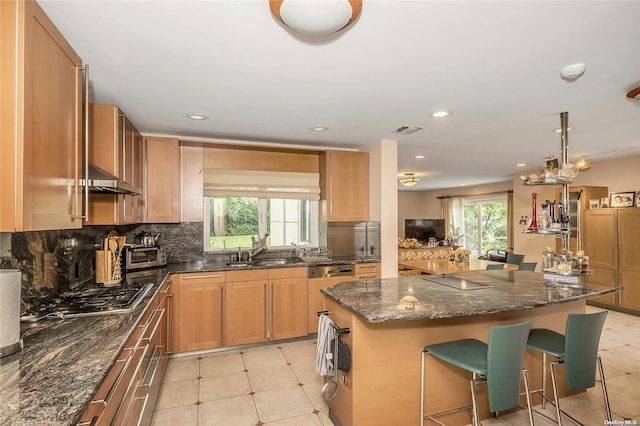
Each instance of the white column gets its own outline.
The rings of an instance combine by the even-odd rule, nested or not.
[[[381,225],[381,278],[388,278],[397,277],[397,250],[398,229],[397,225],[398,217],[397,161],[397,140],[381,140],[361,148],[361,150],[369,152],[369,190],[370,210],[369,215],[371,221],[379,221]]]

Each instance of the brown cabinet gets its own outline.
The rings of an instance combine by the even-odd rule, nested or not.
[[[308,334],[307,329],[307,267],[294,268],[274,269],[269,270],[270,308],[271,340],[277,340],[304,336]]]
[[[89,162],[137,188],[142,188],[142,137],[133,124],[117,106],[105,104],[91,104],[89,108],[89,115],[91,134],[89,148]],[[141,222],[140,195],[119,195],[108,193],[90,193],[89,198],[89,218],[86,224],[127,224]]]
[[[225,301],[225,345],[229,346],[261,342],[269,340],[269,325],[267,320],[268,304],[268,269],[248,271],[233,271],[227,273]]]
[[[326,287],[332,287],[341,282],[354,280],[356,276],[342,276],[338,277],[316,278],[308,279],[308,294],[307,333],[309,334],[318,332],[318,317],[317,313],[325,310],[325,300],[324,296],[320,291],[321,288]]]
[[[170,309],[171,281],[167,280],[163,283],[147,306],[139,321],[104,380],[99,387],[81,418],[79,424],[105,425],[120,424],[149,424],[168,362],[167,340],[171,329],[171,313]]]
[[[590,265],[594,271],[593,275],[586,277],[586,281],[589,285],[609,288],[620,285],[624,286],[623,291],[619,294],[593,299],[594,302],[634,311],[640,313],[640,246],[638,242],[640,238],[640,209],[626,208],[618,209],[593,209],[585,211],[585,238],[584,248],[586,253],[590,258]]]
[[[200,273],[182,274],[178,276],[178,290],[175,302],[176,310],[175,314],[176,326],[177,352],[182,352],[216,348],[223,345],[223,311],[225,272],[216,272],[214,273]]]
[[[203,156],[204,149],[202,144],[192,144],[184,143],[180,145],[180,173],[181,177],[180,181],[181,185],[180,191],[181,197],[181,222],[203,222],[204,216],[203,173]]]
[[[356,264],[356,274],[355,279],[358,280],[375,279],[380,278],[380,263],[363,263],[359,264]]]
[[[176,223],[180,221],[180,149],[178,139],[170,138],[154,138],[144,138],[144,153],[146,170],[143,175],[144,183],[143,189],[144,194],[143,221],[147,223]]]
[[[357,221],[367,221],[369,217],[369,156],[367,152],[332,151],[326,151],[320,155],[321,218],[322,222]]]
[[[0,6],[1,57],[0,67],[1,83],[0,134],[0,232],[80,228],[82,224],[82,193],[79,184],[83,146],[82,130],[83,88],[82,61],[35,1],[1,1]]]

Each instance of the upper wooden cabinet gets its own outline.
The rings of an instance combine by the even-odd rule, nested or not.
[[[180,190],[181,196],[181,222],[203,222],[204,212],[203,179],[203,157],[204,149],[202,144],[181,144],[180,149],[180,164],[181,186]]]
[[[1,1],[0,6],[1,59],[0,66],[1,83],[0,168],[0,232],[81,228],[82,203],[80,186],[82,143],[82,100],[83,90],[82,61],[35,1]]]
[[[149,137],[144,139],[144,156],[146,160],[145,172],[143,176],[144,184],[144,205],[143,210],[145,223],[176,223],[180,221],[180,148],[178,139],[168,138]]]
[[[369,157],[368,152],[327,151],[320,155],[320,167],[321,207],[322,221],[327,222],[350,221],[367,221],[369,217]]]
[[[569,242],[569,250],[575,253],[578,249],[578,239],[577,235],[581,236],[581,242],[580,246],[582,247],[584,243],[584,213],[589,207],[589,200],[594,199],[600,199],[603,197],[608,197],[608,187],[592,186],[585,186],[573,187],[568,187],[569,197],[570,200],[577,200],[575,203],[571,202],[570,219],[569,226],[572,232]],[[556,241],[556,249],[559,250],[562,248],[562,241],[559,237]],[[561,199],[561,191],[556,192],[556,201]],[[574,210],[573,206],[577,206],[577,211]]]
[[[91,133],[89,147],[89,162],[121,179],[125,182],[137,188],[142,188],[142,137],[133,124],[117,106],[104,104],[91,104],[89,108],[89,116]],[[89,197],[89,218],[86,224],[124,224],[137,223],[141,221],[141,195],[119,195],[107,193],[91,193]]]

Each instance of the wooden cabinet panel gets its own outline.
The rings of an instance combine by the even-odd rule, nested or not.
[[[36,230],[80,228],[83,220],[74,217],[82,213],[81,194],[78,180],[81,172],[82,134],[82,89],[81,60],[35,1],[1,1],[1,43],[2,53],[1,72],[2,77],[1,140],[0,230],[9,232]]]
[[[356,264],[356,274],[355,279],[358,280],[372,279],[376,279],[380,277],[380,263],[364,263],[362,264]]]
[[[600,199],[603,197],[608,197],[608,187],[592,186],[580,186],[578,187],[569,187],[568,189],[570,196],[573,192],[579,196],[577,204],[578,211],[570,211],[570,218],[571,216],[570,226],[574,226],[577,222],[580,237],[581,235],[582,248],[585,240],[584,234],[585,230],[584,223],[584,214],[589,208],[589,200],[594,199]],[[575,253],[578,249],[578,238],[570,237],[569,240],[569,250]],[[558,238],[556,241],[556,250],[559,251],[562,247],[562,239]],[[561,190],[559,189],[556,193],[556,201],[561,199]]]
[[[175,223],[180,221],[180,151],[178,139],[168,138],[145,138],[145,146],[146,172],[144,176],[144,223]]]
[[[268,339],[267,324],[267,280],[258,280],[254,281],[227,282],[225,300],[225,345],[235,345],[261,342]]]
[[[584,248],[586,255],[590,257],[590,264],[592,268],[610,268],[615,269],[618,267],[617,250],[617,217],[615,213],[612,209],[595,209],[585,211],[585,231]]]
[[[620,284],[625,287],[620,296],[620,306],[624,308],[640,312],[640,272],[624,270],[620,274]]]
[[[303,336],[308,335],[307,318],[307,278],[306,277],[288,278],[280,278],[270,279],[269,283],[271,294],[271,319],[272,339],[278,340]]]
[[[367,221],[369,217],[369,155],[365,152],[331,151],[327,151],[320,156],[322,221]]]
[[[325,310],[324,296],[320,291],[321,288],[326,287],[332,287],[340,282],[354,280],[356,276],[345,276],[341,277],[334,277],[322,278],[308,279],[307,308],[307,333],[318,333],[318,319],[317,312]]]
[[[618,282],[618,273],[617,269],[595,267],[592,275],[584,276],[585,284],[593,288],[606,289],[612,289]],[[588,301],[610,305],[618,305],[618,294],[615,293],[591,299]]]
[[[618,234],[619,256],[618,262],[621,270],[633,272],[640,272],[640,209],[618,209]]]
[[[200,274],[183,274],[179,276],[177,307],[176,315],[178,348],[179,352],[216,348],[223,345],[223,336],[222,323],[224,292],[224,273]]]
[[[181,204],[181,222],[203,222],[204,214],[203,173],[203,155],[204,149],[201,144],[181,144],[180,146]]]

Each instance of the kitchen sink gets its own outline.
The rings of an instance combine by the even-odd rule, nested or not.
[[[301,262],[297,259],[266,259],[262,260],[253,261],[251,265],[258,266],[275,266],[295,264],[299,264]]]
[[[245,268],[253,265],[251,263],[243,262],[230,262],[225,264],[228,267],[241,268]]]

